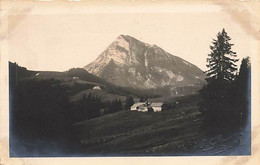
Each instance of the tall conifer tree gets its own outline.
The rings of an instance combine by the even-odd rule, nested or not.
[[[210,47],[211,51],[208,55],[207,62],[208,71],[206,71],[207,78],[206,79],[207,83],[200,92],[202,96],[203,100],[200,104],[200,108],[204,115],[206,121],[212,124],[217,124],[222,123],[228,120],[232,115],[232,106],[230,103],[232,93],[230,89],[233,82],[236,76],[236,70],[237,72],[236,63],[238,60],[236,57],[236,53],[231,50],[233,44],[229,43],[231,39],[226,32],[224,28],[222,31],[217,34],[217,39],[213,39],[212,45]]]
[[[217,34],[217,40],[213,39],[212,45],[210,46],[211,52],[208,56],[207,61],[207,66],[210,70],[206,71],[207,77],[206,81],[210,82],[216,80],[225,80],[229,82],[231,82],[235,77],[236,72],[237,68],[235,63],[239,60],[235,58],[237,57],[236,52],[231,51],[231,46],[232,48],[233,44],[229,43],[231,39],[227,34],[225,30],[224,28],[222,31]]]

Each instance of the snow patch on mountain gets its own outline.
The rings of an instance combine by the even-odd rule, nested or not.
[[[166,70],[166,72],[168,76],[170,79],[174,79],[175,77],[175,75],[172,71]]]
[[[158,86],[153,82],[153,81],[148,78],[144,83],[144,85],[148,87],[149,88],[154,88]]]
[[[178,75],[177,78],[176,82],[177,81],[183,81],[184,78],[180,75]]]
[[[137,81],[141,82],[146,80],[144,78],[144,77],[141,76],[140,72],[137,72],[136,77]]]
[[[146,70],[148,70],[148,66],[147,53],[149,49],[149,46],[148,48],[144,54],[144,64],[146,68]]]
[[[131,72],[133,76],[134,75],[136,74],[135,70],[136,72],[135,68],[129,68],[128,70],[130,74]]]
[[[160,72],[163,72],[164,69],[156,66],[152,68],[154,69],[153,70]]]

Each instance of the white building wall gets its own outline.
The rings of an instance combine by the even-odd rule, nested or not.
[[[97,89],[99,90],[102,89],[98,86],[94,86],[93,89]]]
[[[138,110],[136,108],[132,108],[131,106],[131,111]]]
[[[148,108],[146,107],[139,107],[137,110],[141,112],[147,112],[148,110]]]
[[[154,112],[160,112],[162,109],[162,107],[152,107],[154,110]]]

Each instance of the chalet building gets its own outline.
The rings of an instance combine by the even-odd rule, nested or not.
[[[147,112],[148,110],[148,104],[147,106],[146,102],[137,102],[139,103],[135,103],[135,104],[131,106],[131,111],[135,111],[135,110],[143,112]]]
[[[138,102],[131,106],[131,111],[135,111],[146,112],[151,111],[155,112],[159,112],[163,110],[164,108],[164,103],[162,102],[152,102],[154,103],[146,102]]]

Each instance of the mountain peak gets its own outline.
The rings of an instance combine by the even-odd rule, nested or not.
[[[151,46],[150,45],[139,40],[129,35],[122,34],[118,36],[116,40],[116,41],[120,41],[123,40],[129,43],[135,43],[142,44],[147,46]]]
[[[117,38],[104,52],[100,54],[96,60],[84,67],[87,71],[108,81],[116,85],[128,87],[143,88],[158,88],[166,86],[194,86],[203,84],[204,78],[204,74],[199,68],[176,56],[172,55],[156,45],[151,45],[147,44],[128,35],[121,34]]]
[[[123,34],[122,34],[118,36],[117,39],[124,39],[125,35]]]
[[[127,35],[122,34],[118,36],[117,39],[118,40],[123,39],[129,42],[129,40],[134,39],[135,39],[135,38],[128,35]]]
[[[122,34],[117,37],[118,38],[124,38],[127,39],[125,38],[131,39],[135,39],[135,38],[129,35]]]
[[[124,34],[120,35],[116,38],[115,42],[129,42],[130,41],[128,36],[126,35],[122,35]]]
[[[129,36],[130,38],[131,36],[123,34],[119,35],[118,38],[124,37],[122,38],[127,37]]]

